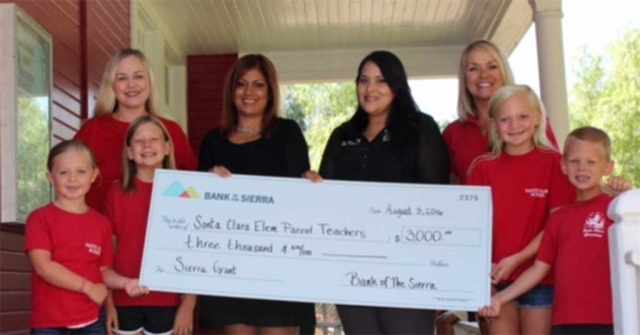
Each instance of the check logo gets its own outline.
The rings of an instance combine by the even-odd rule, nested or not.
[[[196,190],[191,186],[185,188],[182,183],[176,180],[162,193],[163,196],[170,197],[174,197],[194,199],[200,199],[200,197]]]

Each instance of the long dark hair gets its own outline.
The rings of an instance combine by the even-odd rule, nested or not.
[[[378,66],[385,80],[395,96],[390,109],[387,121],[387,127],[392,131],[396,128],[406,125],[411,118],[411,115],[419,111],[417,106],[412,96],[408,82],[408,78],[403,65],[399,58],[394,54],[388,51],[380,50],[371,53],[362,60],[358,68],[357,76],[355,80],[357,85],[364,66],[367,62],[372,62]],[[365,112],[359,102],[357,109],[351,120],[358,131],[364,131],[369,121],[367,113]]]
[[[279,115],[280,103],[280,93],[276,69],[272,62],[265,56],[261,54],[247,54],[236,61],[225,77],[223,92],[223,107],[221,124],[220,128],[221,137],[227,139],[228,137],[238,125],[238,111],[234,103],[235,90],[239,81],[245,73],[253,69],[257,69],[264,76],[268,86],[268,100],[262,122],[262,126],[261,135],[266,134],[275,127]]]

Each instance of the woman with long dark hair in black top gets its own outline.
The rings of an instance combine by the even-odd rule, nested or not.
[[[209,131],[204,138],[200,149],[199,170],[213,172],[227,178],[233,173],[263,176],[290,177],[298,178],[309,169],[309,162],[307,145],[300,128],[294,121],[278,117],[280,105],[279,100],[279,87],[274,66],[265,56],[258,54],[250,54],[239,58],[225,78],[223,98],[223,113],[221,126]],[[292,302],[205,296],[199,296],[200,329],[207,331],[222,328],[224,334],[280,334],[313,333],[315,325],[315,313],[314,304]]]
[[[448,152],[438,126],[432,117],[419,111],[411,94],[406,73],[400,60],[393,53],[386,51],[375,51],[364,58],[359,66],[356,79],[358,102],[358,107],[352,118],[334,130],[326,146],[320,168],[319,175],[311,171],[306,172],[304,177],[317,181],[322,179],[356,181],[437,184],[449,184],[449,163]],[[431,310],[353,306],[339,305],[338,310],[346,334],[433,334],[435,313]]]

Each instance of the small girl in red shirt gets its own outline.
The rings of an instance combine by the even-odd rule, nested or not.
[[[123,180],[119,183],[113,184],[107,196],[106,213],[113,223],[115,243],[114,267],[117,272],[129,276],[137,277],[140,272],[152,191],[155,169],[174,169],[175,165],[172,140],[167,129],[159,119],[150,115],[145,115],[132,122],[126,134],[123,156]],[[114,290],[112,299],[117,313],[117,320],[112,320],[110,326],[119,334],[189,334],[192,330],[193,310],[195,306],[195,295],[185,295],[182,299],[180,294],[157,292],[151,292],[143,297],[132,298],[120,290]]]
[[[492,317],[498,316],[502,305],[532,288],[549,273],[553,267],[555,274],[555,290],[553,306],[553,327],[550,334],[614,334],[611,280],[609,256],[608,232],[613,222],[607,215],[607,210],[615,195],[632,188],[632,184],[623,177],[611,177],[606,185],[603,178],[612,172],[614,163],[611,157],[611,142],[608,135],[602,130],[592,127],[581,127],[571,132],[565,141],[563,165],[563,169],[578,193],[576,201],[556,211],[549,217],[534,265],[526,271],[509,287],[492,297],[491,304],[480,310],[480,315]]]
[[[553,148],[545,132],[546,118],[543,106],[536,94],[528,86],[511,85],[500,88],[491,98],[489,104],[490,123],[491,153],[478,158],[469,169],[469,185],[487,185],[491,187],[493,207],[492,281],[497,291],[504,289],[531,265],[540,243],[544,224],[551,210],[575,200],[575,190],[561,170],[561,154]],[[504,306],[500,317],[492,320],[489,326],[491,334],[548,333],[551,326],[551,307],[553,300],[553,285],[552,276],[548,276],[537,286],[514,301]]]
[[[55,191],[55,201],[32,212],[26,220],[25,250],[33,266],[32,281],[32,304],[30,325],[33,334],[104,334],[106,330],[104,322],[99,320],[99,309],[107,295],[107,286],[125,290],[128,295],[135,296],[145,294],[146,290],[138,285],[137,280],[120,276],[110,269],[112,257],[111,225],[107,218],[90,208],[85,201],[85,196],[98,175],[98,170],[91,150],[81,142],[72,140],[59,143],[51,149],[47,162],[48,171],[47,176]]]

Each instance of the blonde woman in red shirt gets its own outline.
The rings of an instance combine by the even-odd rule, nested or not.
[[[169,132],[175,151],[177,168],[183,170],[195,170],[197,166],[197,161],[185,134],[176,122],[160,117],[155,100],[155,82],[148,60],[141,51],[133,49],[123,49],[110,60],[104,72],[100,89],[97,99],[93,117],[84,123],[74,138],[85,142],[95,154],[100,174],[87,195],[87,203],[93,208],[104,213],[105,197],[112,183],[122,178],[122,162],[121,151],[124,145],[125,134],[131,122],[142,116],[151,115],[158,117]]]
[[[176,122],[158,116],[159,112],[155,99],[155,83],[153,74],[148,60],[141,51],[134,49],[122,49],[110,60],[105,69],[95,107],[94,116],[82,125],[75,138],[86,143],[94,153],[100,174],[92,185],[86,197],[87,204],[101,213],[105,213],[106,196],[113,183],[122,179],[122,149],[125,143],[125,135],[131,123],[142,116],[153,115],[157,117],[168,130],[176,157],[176,168],[183,170],[195,170],[197,166],[197,161],[184,132]],[[107,320],[108,329],[117,328],[117,318],[115,309],[109,297],[106,304]]]
[[[467,45],[460,58],[458,76],[459,85],[458,106],[458,119],[447,126],[442,134],[450,151],[451,183],[467,184],[467,174],[469,166],[479,156],[485,154],[489,151],[489,100],[497,90],[506,85],[515,85],[514,77],[506,57],[494,43],[486,40],[479,40]],[[553,146],[557,149],[557,142],[553,131],[547,121],[546,134]]]

